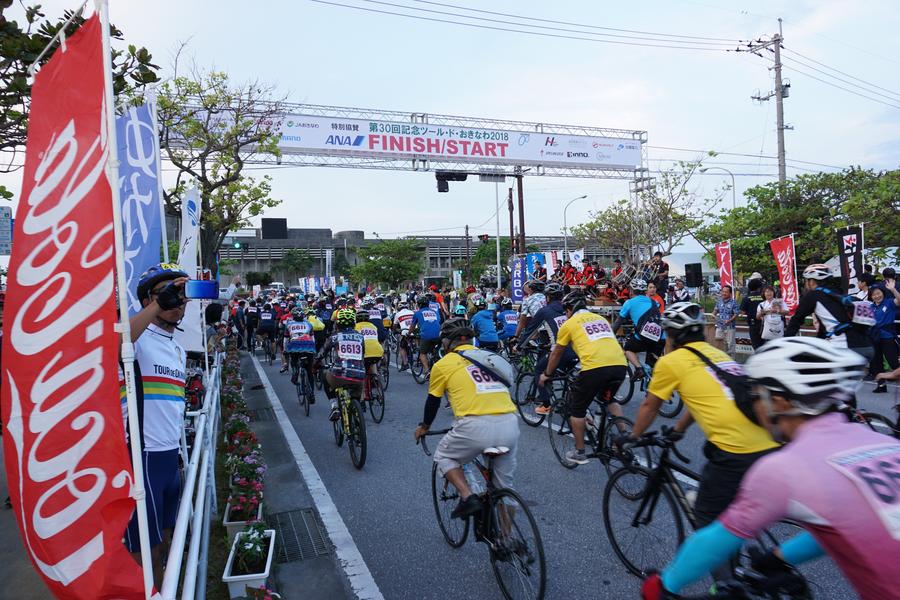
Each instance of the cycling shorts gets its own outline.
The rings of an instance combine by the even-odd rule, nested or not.
[[[591,403],[599,396],[600,400],[608,402],[619,388],[627,375],[626,366],[617,365],[596,368],[580,372],[573,383],[570,390],[570,415],[577,418],[584,418]]]
[[[367,357],[369,358],[364,358],[364,362],[367,369],[372,365],[376,365],[383,359],[380,357]]]
[[[181,484],[179,466],[179,449],[162,451],[142,451],[150,548],[155,547],[163,541],[163,534],[166,529],[174,529],[181,493]],[[137,514],[135,510],[125,533],[125,544],[130,552],[140,552]]]
[[[434,351],[438,347],[440,343],[440,338],[427,340],[425,339],[419,339],[419,349],[420,353],[427,355]]]
[[[276,333],[274,328],[261,328],[256,331],[257,337],[266,338],[272,341],[275,339],[275,333]]]
[[[663,339],[656,342],[635,337],[629,335],[624,346],[624,350],[636,353],[646,352],[657,356],[658,357],[663,353],[666,341]]]

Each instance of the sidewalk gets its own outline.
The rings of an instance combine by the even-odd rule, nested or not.
[[[264,510],[270,525],[281,523],[278,542],[279,552],[276,562],[274,584],[284,600],[336,600],[353,597],[347,580],[334,555],[332,546],[314,506],[314,502],[300,474],[280,428],[272,413],[269,402],[253,363],[246,353],[241,352],[241,372],[244,383],[244,397],[254,416],[251,427],[260,440],[268,469],[265,478]]]

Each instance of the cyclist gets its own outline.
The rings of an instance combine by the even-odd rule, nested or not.
[[[468,311],[466,305],[462,303],[460,303],[455,306],[454,311],[454,316],[460,318],[468,319]]]
[[[348,389],[353,397],[357,398],[361,396],[363,382],[365,377],[364,350],[364,337],[354,329],[356,322],[356,311],[347,308],[338,310],[334,320],[335,331],[326,341],[321,351],[317,354],[316,363],[320,364],[327,354],[330,358],[328,368],[322,372],[323,387],[327,396],[331,401],[331,410],[328,420],[337,421],[340,417],[335,389],[341,387]]]
[[[820,339],[795,337],[771,340],[746,362],[746,368],[770,422],[789,443],[778,452],[759,460],[745,475],[736,498],[714,523],[696,532],[682,546],[672,563],[659,574],[650,575],[643,585],[644,599],[675,598],[673,594],[732,557],[747,540],[754,538],[780,519],[789,518],[808,530],[766,554],[755,558],[752,567],[770,577],[805,561],[829,554],[863,600],[887,600],[900,598],[896,577],[897,558],[900,554],[900,527],[896,518],[900,445],[895,439],[879,434],[860,424],[849,423],[838,409],[852,399],[867,364],[858,354]]]
[[[313,324],[306,320],[304,311],[299,308],[295,308],[292,313],[290,319],[285,322],[284,333],[284,344],[285,354],[289,359],[291,371],[291,381],[295,386],[298,382],[298,370],[301,360],[301,355],[306,355],[309,359],[316,354],[315,332]],[[303,365],[311,382],[313,377],[312,360],[306,360]],[[316,400],[311,396],[310,405]]]
[[[356,319],[355,330],[363,336],[364,340],[364,359],[366,370],[369,374],[377,374],[377,365],[384,355],[384,350],[382,344],[383,339],[382,335],[379,331],[380,319],[372,319],[368,310],[363,309],[356,312]],[[383,325],[381,329],[383,332]]]
[[[247,349],[249,352],[253,352],[255,348],[255,331],[257,328],[259,323],[258,314],[258,308],[255,300],[251,299],[245,311],[245,320],[247,336]]]
[[[543,281],[531,280],[524,284],[523,288],[525,296],[522,302],[517,328],[514,337],[518,338],[521,332],[539,310],[547,303],[543,292],[545,285]]]
[[[567,452],[566,457],[569,461],[578,464],[587,464],[589,457],[584,450],[584,435],[587,411],[592,401],[599,396],[603,402],[608,403],[609,412],[616,416],[622,416],[621,407],[611,399],[626,377],[626,359],[609,323],[601,316],[587,310],[585,296],[579,289],[566,295],[563,301],[567,319],[559,328],[555,344],[547,362],[546,370],[539,377],[538,386],[544,386],[548,378],[552,377],[563,358],[567,347],[571,345],[581,364],[581,370],[570,390],[570,420],[576,448]]]
[[[461,466],[480,456],[486,448],[505,446],[510,451],[494,459],[494,480],[498,487],[512,487],[519,434],[518,418],[507,387],[498,379],[461,356],[460,351],[475,350],[472,342],[475,332],[465,320],[453,317],[441,326],[441,339],[447,353],[433,368],[423,417],[414,434],[417,441],[427,432],[436,416],[443,396],[447,394],[455,419],[452,430],[441,439],[434,454],[434,459],[442,475],[459,491],[460,502],[450,515],[454,518],[465,518],[478,512],[481,507],[480,500],[471,492]]]
[[[317,310],[310,305],[303,310],[305,316],[305,320],[310,323],[313,327],[316,349],[317,353],[322,346],[326,338],[326,326],[317,315]]]
[[[486,300],[483,296],[478,296],[472,301],[477,312],[473,315],[470,322],[472,327],[476,333],[476,337],[479,347],[495,352],[499,350],[499,336],[497,330],[495,312],[489,309]]]
[[[516,312],[512,309],[513,303],[510,298],[503,297],[499,303],[500,311],[497,316],[498,321],[502,324],[502,329],[500,332],[500,339],[504,341],[508,340],[514,336],[517,328],[518,316]]]
[[[624,303],[612,324],[613,332],[617,331],[625,319],[630,319],[634,324],[634,330],[628,337],[624,346],[625,354],[628,361],[634,367],[633,379],[638,380],[649,376],[654,364],[662,353],[666,342],[666,334],[659,325],[659,312],[661,307],[653,300],[646,296],[648,285],[646,281],[635,277],[630,284],[632,297]],[[646,364],[641,363],[638,356],[642,351],[646,355]]]
[[[814,314],[818,324],[817,337],[825,339],[839,347],[852,349],[870,360],[875,353],[865,327],[854,324],[838,292],[840,283],[826,264],[811,264],[803,272],[805,292],[799,302],[796,310],[785,328],[784,337],[796,336],[806,317]]]
[[[325,331],[326,335],[332,330],[332,323],[333,305],[331,301],[327,298],[320,299],[317,304],[317,315],[319,319],[325,326]]]
[[[393,325],[395,330],[399,331],[401,337],[398,345],[400,362],[399,371],[401,372],[409,369],[409,334],[414,315],[413,311],[409,309],[406,302],[401,302],[394,316]]]
[[[729,356],[705,341],[705,317],[701,305],[683,302],[671,305],[664,314],[663,325],[672,338],[674,349],[659,359],[654,370],[647,394],[641,405],[630,437],[637,440],[652,424],[660,406],[677,390],[688,410],[673,428],[680,434],[696,419],[707,439],[703,449],[707,462],[703,468],[694,509],[699,528],[709,524],[725,509],[735,496],[741,479],[754,462],[779,447],[766,429],[753,422],[742,410],[723,372],[739,377],[744,375],[742,367]],[[706,357],[715,368],[706,363],[701,356]]]
[[[266,302],[259,313],[259,324],[257,330],[257,334],[264,339],[264,343],[268,344],[271,355],[275,357],[275,341],[277,317],[275,311],[270,303]]]
[[[411,333],[419,332],[419,356],[423,366],[423,372],[426,377],[430,371],[429,356],[440,342],[441,320],[438,312],[430,308],[427,296],[421,296],[418,300],[419,309],[414,314],[411,329]]]

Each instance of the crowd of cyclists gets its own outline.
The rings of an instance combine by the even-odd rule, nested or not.
[[[851,418],[858,385],[871,369],[851,303],[842,301],[829,291],[840,284],[825,265],[812,265],[803,272],[806,293],[781,337],[764,341],[744,364],[708,341],[707,316],[678,281],[669,289],[668,267],[659,254],[641,269],[607,271],[589,262],[579,276],[566,265],[549,279],[539,264],[524,288],[524,299],[515,305],[506,290],[411,288],[403,292],[293,295],[275,292],[236,302],[229,315],[246,348],[281,356],[283,373],[301,360],[311,379],[318,377],[332,402],[330,419],[339,419],[333,389],[343,386],[360,395],[364,378],[392,360],[399,373],[410,370],[429,383],[421,419],[414,431],[416,441],[427,435],[444,398],[454,413],[454,428],[444,435],[434,455],[437,470],[459,492],[452,518],[466,519],[483,509],[463,467],[490,447],[494,460],[493,476],[500,487],[514,487],[519,432],[515,398],[508,392],[523,351],[539,352],[533,368],[538,415],[552,412],[550,388],[559,377],[570,378],[565,403],[574,447],[564,457],[573,466],[601,458],[585,444],[585,428],[592,426],[591,404],[601,402],[611,415],[623,416],[615,395],[623,384],[640,380],[647,388],[631,431],[614,430],[609,445],[624,457],[648,435],[662,435],[675,444],[694,421],[705,435],[704,463],[693,503],[695,531],[669,564],[644,572],[643,598],[675,598],[688,585],[710,574],[715,582],[712,597],[745,597],[734,590],[732,557],[770,525],[786,518],[806,531],[753,557],[751,568],[774,581],[805,561],[828,553],[863,599],[900,598],[891,568],[900,558],[900,441]],[[677,393],[687,410],[660,434],[649,433],[661,405]],[[807,315],[816,315],[816,336],[796,336]],[[606,300],[617,304],[609,320],[593,304]],[[880,288],[900,302],[892,281]],[[900,378],[896,370],[878,375],[879,381]],[[624,461],[627,468],[641,470],[652,465]]]

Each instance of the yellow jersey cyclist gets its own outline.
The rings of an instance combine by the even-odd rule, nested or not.
[[[684,541],[673,562],[660,573],[652,573],[643,584],[642,595],[645,600],[679,599],[678,592],[733,556],[749,540],[780,519],[791,519],[806,530],[764,554],[752,555],[751,568],[773,579],[790,572],[793,566],[828,553],[863,600],[900,600],[896,571],[900,549],[900,441],[847,420],[840,410],[853,397],[867,366],[865,359],[851,349],[838,347],[825,339],[790,337],[766,342],[745,364],[755,390],[755,404],[762,406],[766,418],[788,442],[781,450],[759,460],[744,476],[736,500],[711,524]]]
[[[646,396],[639,409],[630,439],[636,440],[652,425],[659,408],[676,390],[688,409],[674,427],[675,432],[682,433],[695,419],[707,438],[702,451],[708,462],[703,467],[694,508],[698,527],[703,527],[714,521],[734,499],[743,476],[757,460],[778,448],[768,431],[757,424],[741,410],[723,372],[738,378],[746,378],[745,370],[729,356],[705,341],[705,316],[700,305],[686,302],[672,304],[664,313],[662,323],[675,348],[660,358],[655,366]],[[625,443],[628,437],[617,439],[617,444]]]
[[[570,390],[570,423],[574,437],[575,449],[567,452],[566,457],[569,461],[578,464],[586,464],[590,457],[585,453],[584,436],[587,410],[594,399],[599,396],[601,400],[608,403],[609,412],[616,416],[622,416],[621,406],[611,400],[627,375],[625,356],[608,321],[601,316],[587,310],[584,293],[577,289],[565,296],[562,303],[567,319],[559,328],[545,371],[540,376],[538,385],[543,386],[556,370],[568,346],[572,347],[581,364],[581,370]]]
[[[356,312],[356,321],[355,330],[363,336],[364,340],[364,358],[367,372],[371,374],[377,374],[377,363],[384,357],[384,350],[380,340],[381,336],[378,326],[372,321],[368,310],[363,309]]]
[[[451,318],[442,325],[440,332],[446,354],[433,365],[423,418],[414,433],[417,442],[426,433],[437,414],[442,398],[446,392],[455,418],[452,429],[441,440],[433,456],[440,472],[459,492],[461,501],[450,515],[454,518],[466,518],[481,509],[481,503],[468,486],[462,467],[480,455],[488,447],[507,447],[510,451],[493,459],[493,476],[497,487],[513,487],[519,431],[518,416],[506,385],[491,373],[462,357],[459,352],[476,351],[472,341],[476,333],[465,319]]]

